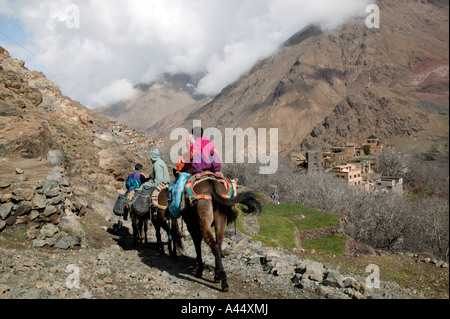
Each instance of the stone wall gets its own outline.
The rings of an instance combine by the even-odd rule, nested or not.
[[[26,236],[32,243],[33,247],[53,246],[63,249],[78,246],[85,247],[85,237],[80,225],[80,221],[87,209],[76,200],[72,192],[68,179],[64,177],[64,172],[62,168],[56,166],[46,179],[33,182],[10,181],[6,180],[0,181],[0,232],[7,232],[26,231]]]

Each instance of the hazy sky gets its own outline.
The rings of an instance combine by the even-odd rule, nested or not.
[[[63,93],[92,108],[129,98],[134,94],[133,85],[142,82],[150,82],[163,72],[208,73],[198,87],[199,93],[216,94],[253,66],[255,62],[275,52],[280,45],[296,32],[311,23],[319,23],[326,28],[336,28],[353,17],[364,17],[368,15],[365,11],[367,4],[377,2],[373,0],[144,0],[0,0],[0,45],[6,48],[14,58],[23,59],[29,69],[42,71],[60,87]]]

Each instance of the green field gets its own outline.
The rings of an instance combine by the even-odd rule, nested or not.
[[[286,249],[296,248],[296,237],[295,233],[296,229],[300,231],[321,228],[333,227],[339,225],[339,215],[318,211],[308,207],[296,204],[285,204],[281,205],[265,205],[260,216],[260,232],[255,236],[251,236],[254,241],[261,241],[264,246],[273,247],[278,247]],[[314,249],[318,251],[334,254],[344,254],[346,238],[332,236],[325,239],[305,241],[301,244],[306,245],[305,249]],[[241,215],[238,220],[238,226],[239,230],[248,235],[243,226],[242,221],[244,217]],[[293,218],[298,215],[302,215],[306,217],[302,219]]]

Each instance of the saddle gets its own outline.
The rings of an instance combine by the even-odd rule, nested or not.
[[[202,172],[202,176],[197,179],[194,174],[187,182],[185,188],[189,201],[192,205],[195,201],[202,200],[211,200],[213,199],[211,195],[197,194],[194,190],[195,185],[206,180],[212,180],[217,181],[221,183],[225,186],[227,190],[226,194],[221,196],[228,198],[232,198],[234,194],[234,190],[231,183],[228,179],[224,177],[220,178],[216,177],[214,173],[208,172]]]
[[[163,209],[167,209],[167,206],[163,205],[163,204],[158,202],[158,198],[160,193],[165,189],[168,189],[169,185],[169,183],[162,183],[158,185],[154,190],[151,197],[151,204],[152,208]],[[166,204],[168,203],[163,203]]]

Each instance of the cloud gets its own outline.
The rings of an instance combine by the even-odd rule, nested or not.
[[[77,0],[0,0],[3,9],[0,13],[1,20],[7,13],[19,21],[31,44],[26,48],[39,58],[26,61],[28,66],[47,70],[46,75],[57,83],[64,93],[92,108],[130,96],[130,83],[150,82],[163,72],[180,72],[193,73],[204,72],[208,75],[202,80],[198,89],[203,93],[216,94],[253,66],[255,62],[271,54],[294,33],[311,23],[318,23],[327,28],[334,28],[355,16],[364,17],[368,0],[323,0],[319,1],[305,0],[170,0],[111,0],[105,1]],[[125,94],[112,94],[108,98],[105,92],[116,86]],[[14,45],[10,51],[14,56]]]
[[[133,88],[133,84],[129,80],[125,79],[117,80],[107,86],[102,88],[98,93],[93,95],[91,98],[92,103],[99,105],[110,105],[118,101],[128,100],[134,96],[138,92]]]

